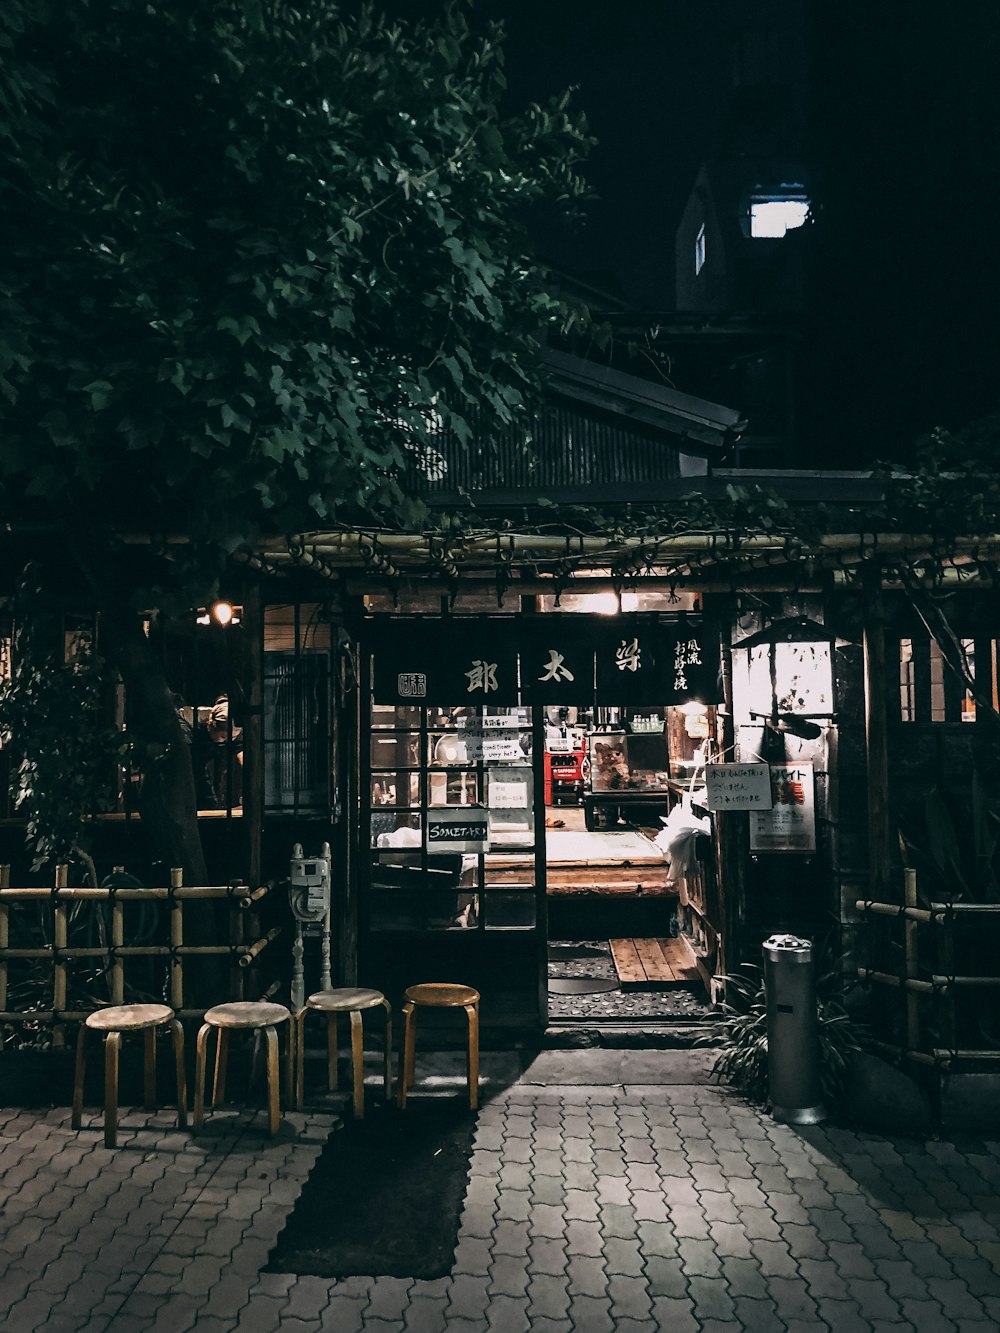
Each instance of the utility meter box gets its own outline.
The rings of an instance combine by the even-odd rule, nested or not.
[[[297,919],[304,922],[317,922],[323,920],[330,906],[331,878],[331,851],[328,843],[324,843],[320,856],[305,857],[301,844],[294,844],[290,866],[290,893],[292,909]]]

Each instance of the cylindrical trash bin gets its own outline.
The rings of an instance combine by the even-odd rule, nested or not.
[[[768,1051],[769,1092],[774,1119],[791,1124],[811,1124],[821,1122],[826,1115],[822,1100],[819,1075],[819,1045],[815,978],[811,943],[796,936],[777,934],[765,941],[763,947],[765,977]]]

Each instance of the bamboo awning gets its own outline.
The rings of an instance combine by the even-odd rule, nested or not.
[[[490,578],[498,573],[530,570],[540,578],[595,574],[626,578],[642,575],[690,582],[772,571],[794,571],[796,577],[829,573],[848,582],[859,564],[878,558],[888,565],[904,565],[938,582],[994,581],[1000,565],[1000,534],[954,538],[945,543],[929,534],[886,532],[828,533],[807,541],[783,532],[687,532],[662,535],[587,534],[558,531],[481,530],[452,535],[436,532],[414,534],[361,528],[337,531],[314,531],[264,539],[236,558],[263,571],[280,574],[303,568],[334,579],[346,572],[362,572],[389,579],[407,575]]]

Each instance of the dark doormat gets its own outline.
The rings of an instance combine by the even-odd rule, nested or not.
[[[610,979],[579,977],[575,978],[549,978],[548,980],[548,989],[551,994],[562,995],[579,995],[608,993],[619,989],[618,979]]]
[[[324,1277],[383,1276],[434,1279],[448,1275],[452,1268],[477,1116],[465,1106],[436,1099],[423,1103],[413,1100],[402,1113],[392,1106],[369,1112],[361,1123],[349,1123],[329,1138],[271,1255],[267,1271]]]

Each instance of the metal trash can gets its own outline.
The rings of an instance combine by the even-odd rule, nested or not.
[[[826,1113],[822,1101],[819,1074],[819,1045],[815,977],[811,942],[791,935],[775,934],[763,943],[768,1050],[769,1091],[774,1119],[791,1124],[815,1124],[825,1119]]]

